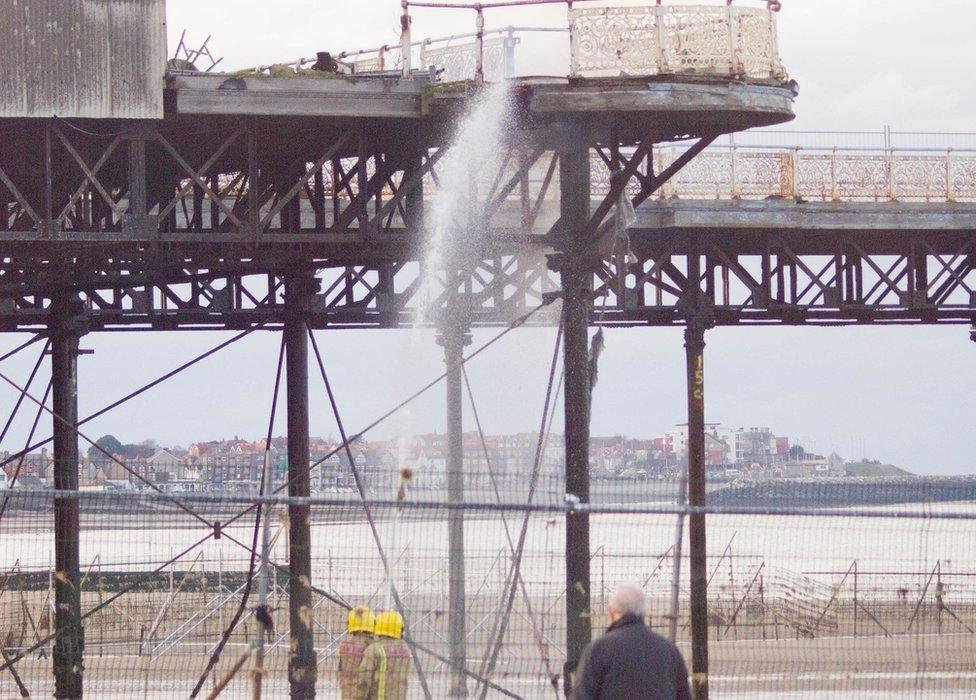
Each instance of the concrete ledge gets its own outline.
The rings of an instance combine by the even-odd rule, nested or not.
[[[758,229],[832,231],[900,231],[976,231],[976,203],[866,202],[803,202],[781,199],[763,200],[725,200],[703,201],[675,200],[647,202],[639,208],[637,228],[658,229]]]

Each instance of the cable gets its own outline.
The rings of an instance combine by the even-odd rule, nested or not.
[[[212,537],[208,535],[192,544],[181,552],[150,572],[140,577],[82,615],[78,621],[81,622],[104,609],[111,604],[146,581],[151,580],[154,576],[181,559]],[[10,659],[5,659],[3,665],[0,665],[0,672],[6,670],[27,656],[46,645],[60,636],[64,628],[61,628],[34,643],[33,645],[19,652]]]
[[[35,334],[32,338],[13,349],[14,350],[9,351],[0,357],[0,362],[10,358],[31,345],[45,338],[44,334]]]
[[[53,386],[53,382],[49,381],[42,399],[42,406],[38,407],[29,433],[26,441],[28,445],[33,438],[39,424],[41,415],[43,414],[43,406],[47,404],[48,398]],[[12,490],[16,484],[26,458],[26,454],[22,454],[14,471],[13,475],[9,480],[7,490]],[[5,494],[2,505],[0,505],[0,521],[2,521],[10,496]]]
[[[25,385],[25,389],[29,390],[43,361],[45,355],[50,347],[50,341],[48,338],[29,376]],[[0,444],[2,444],[13,421],[24,399],[24,394],[20,394],[0,434]]]
[[[394,603],[400,615],[406,620],[406,611],[392,577],[388,557],[384,551],[371,509],[366,501],[366,492],[363,480],[351,451],[343,423],[318,345],[310,328],[306,323],[306,328],[327,393],[346,454],[362,504],[364,513],[376,545],[390,588]],[[424,694],[428,699],[432,697],[420,660],[413,646],[412,636],[407,625],[404,625],[404,637],[412,656]]]
[[[516,319],[507,327],[458,363],[452,365],[440,375],[415,392],[361,430],[349,438],[348,443],[354,442],[385,421],[445,379],[448,375],[457,365],[461,365],[472,360],[494,345],[510,332],[523,325],[536,313],[556,300],[558,295],[545,296],[543,302]],[[337,446],[315,462],[310,465],[309,470],[314,469],[344,449],[347,441]],[[229,526],[252,511],[256,507],[252,505],[244,509],[228,521],[224,526]],[[288,488],[291,482],[290,478],[273,492],[277,494]]]
[[[502,503],[500,492],[492,465],[485,435],[480,420],[470,381],[466,369],[462,366],[462,374],[467,391],[480,442],[483,450],[490,478],[497,502]],[[532,625],[540,655],[540,658],[545,666],[547,677],[551,679],[556,677],[551,670],[548,648],[535,619],[535,614],[523,576],[518,572],[518,583],[530,622]],[[500,514],[507,542],[512,556],[516,555],[515,545],[504,512]],[[554,404],[558,401],[558,385],[557,388],[557,397]],[[554,410],[551,415],[556,415]]]
[[[167,373],[79,421],[77,425],[81,426],[99,417],[160,384],[219,351],[243,338],[251,333],[264,327],[267,322],[263,322],[238,334],[179,366]],[[46,439],[27,446],[22,450],[10,456],[0,463],[1,469],[15,460],[21,459],[27,454],[48,444],[53,441],[53,436]],[[37,335],[35,339],[23,345],[13,352],[17,352],[31,343],[44,337],[43,335]],[[13,354],[9,352],[7,356],[0,357],[0,361]]]
[[[256,507],[256,514],[251,544],[248,572],[244,590],[237,611],[225,630],[220,641],[214,651],[190,695],[191,700],[198,695],[208,675],[219,661],[222,652],[245,611],[251,591],[255,573],[258,539],[261,528],[261,523],[263,503],[259,502]],[[276,374],[267,434],[266,453],[270,449],[279,394],[281,378],[285,352],[285,341],[282,335],[277,365]],[[264,494],[265,480],[268,476],[266,468],[262,473],[259,493]]]
[[[527,535],[528,526],[531,514],[527,511],[524,516],[516,552],[513,559],[509,590],[506,594],[506,609],[504,614],[499,620],[496,637],[489,655],[483,660],[481,676],[489,677],[493,671],[503,643],[514,602]],[[526,502],[531,503],[536,489],[547,432],[546,428],[553,395],[553,390],[564,328],[561,317],[557,333],[550,370],[534,463]],[[482,700],[486,697],[488,689],[486,685],[482,690],[481,696]]]
[[[155,484],[144,477],[99,445],[79,429],[78,425],[72,423],[50,408],[12,380],[4,373],[0,371],[0,378],[48,413],[57,421],[69,427],[74,433],[137,479],[168,499],[175,505],[193,517],[212,529],[213,525],[207,520],[176,497],[166,493]]]

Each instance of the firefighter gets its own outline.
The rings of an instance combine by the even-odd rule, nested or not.
[[[339,681],[342,700],[352,700],[356,697],[359,675],[359,668],[367,648],[374,640],[373,636],[375,621],[373,612],[366,606],[359,605],[349,611],[347,619],[346,638],[339,646]]]
[[[404,623],[400,614],[394,611],[386,611],[377,615],[374,629],[375,639],[367,648],[359,668],[358,700],[403,700],[407,697],[408,681],[410,670],[410,652],[402,638]]]

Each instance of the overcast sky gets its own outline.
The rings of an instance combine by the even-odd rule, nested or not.
[[[976,349],[964,327],[941,328],[829,329],[753,328],[712,330],[706,354],[707,419],[734,425],[769,426],[814,450],[877,458],[923,473],[969,473],[976,470],[970,449],[976,379]],[[972,32],[976,24],[976,2],[949,0],[936,3],[883,0],[786,0],[780,18],[781,54],[801,88],[796,129],[880,130],[885,123],[902,130],[976,131],[976,90],[971,76]],[[211,45],[228,69],[312,55],[317,50],[346,50],[396,42],[399,0],[276,0],[168,0],[171,48],[184,27],[193,42],[212,34]],[[259,333],[85,428],[94,437],[111,432],[127,443],[149,438],[184,445],[195,440],[264,434],[279,338]],[[654,436],[685,420],[683,349],[680,331],[668,329],[609,330],[594,407],[593,432],[598,435]],[[431,334],[382,331],[320,333],[349,431],[353,433],[443,368]],[[554,331],[520,330],[472,364],[471,373],[485,430],[492,433],[537,430]],[[96,353],[81,358],[80,406],[83,416],[225,338],[221,333],[93,334],[82,343]],[[442,386],[414,406],[411,416],[384,425],[374,436],[443,429]],[[417,37],[469,31],[472,17],[464,12],[418,13],[415,25]],[[565,23],[564,8],[491,12],[488,25]],[[558,65],[559,45],[525,46],[519,69],[541,73]],[[312,376],[312,434],[336,435],[319,383]],[[2,447],[19,449],[28,420],[26,410]],[[33,357],[8,360],[2,367],[20,379],[27,376]],[[1,396],[8,407],[14,400],[8,391]],[[492,333],[476,333],[476,344]]]

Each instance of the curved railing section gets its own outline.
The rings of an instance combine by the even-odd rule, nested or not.
[[[642,7],[573,7],[569,12],[571,43],[571,75],[583,77],[605,77],[627,75],[691,74],[695,75],[785,80],[788,76],[779,56],[776,19],[777,3],[766,3],[764,7],[732,5],[716,6],[705,5],[683,6],[658,5]]]
[[[499,4],[484,3],[439,5],[418,0],[405,2],[402,23],[405,29],[398,44],[334,54],[345,72],[362,75],[399,72],[406,76],[419,73],[443,82],[480,79],[495,81],[516,76],[515,47],[549,32],[568,35],[569,61],[568,72],[571,77],[605,77],[671,75],[689,75],[783,81],[789,77],[779,57],[776,17],[780,4],[772,0],[723,0],[722,4],[669,5],[631,6],[592,6],[589,0],[509,0]],[[444,8],[473,10],[476,18],[472,32],[412,41],[410,8]],[[484,28],[485,13],[496,8],[522,5],[567,4],[567,23],[560,26]],[[251,68],[244,72],[300,72],[315,61],[314,57]]]

